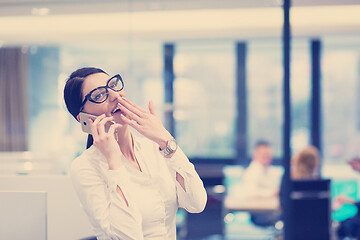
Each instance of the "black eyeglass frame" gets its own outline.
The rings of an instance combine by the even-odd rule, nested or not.
[[[116,92],[122,91],[124,87],[124,83],[120,74],[116,74],[116,75],[110,78],[107,82],[106,86],[101,86],[94,89],[89,92],[85,97],[85,98],[80,107],[80,113],[83,109],[85,104],[88,100],[94,103],[99,104],[104,102],[108,99],[109,93],[108,88]],[[92,99],[91,96],[92,93],[97,90],[102,89],[102,88],[106,88],[105,89],[106,96],[105,99],[99,102]],[[114,89],[107,84],[111,83],[109,82],[114,79],[115,78],[116,78],[120,80],[122,84],[122,85],[121,89],[118,90]]]

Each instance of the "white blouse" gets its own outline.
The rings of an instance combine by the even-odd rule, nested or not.
[[[171,158],[165,158],[160,154],[157,144],[143,137],[134,136],[134,152],[140,167],[141,172],[133,166],[122,156],[122,167],[116,170],[109,170],[107,160],[97,147],[92,146],[75,159],[71,165],[70,174],[73,185],[83,208],[88,216],[96,235],[99,240],[118,239],[125,240],[129,239],[142,240],[176,240],[176,213],[179,207],[183,208],[192,213],[200,212],[205,208],[207,197],[203,184],[192,164],[179,147]],[[176,171],[184,178],[186,192],[176,180]],[[124,199],[116,190],[119,185],[128,203]]]

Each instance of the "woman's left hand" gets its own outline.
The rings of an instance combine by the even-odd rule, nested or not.
[[[123,121],[131,126],[135,129],[141,134],[151,140],[157,143],[161,149],[165,148],[168,140],[172,138],[171,134],[166,130],[156,113],[152,101],[149,101],[148,111],[140,107],[134,103],[127,99],[121,98],[118,105],[120,109],[124,114],[120,115]]]

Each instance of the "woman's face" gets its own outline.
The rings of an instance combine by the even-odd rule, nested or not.
[[[90,101],[86,101],[85,106],[84,104],[83,112],[89,113],[98,116],[104,114],[109,117],[113,115],[115,122],[122,124],[123,122],[120,117],[122,112],[119,110],[117,111],[118,99],[122,97],[126,97],[126,94],[124,90],[118,92],[111,90],[113,89],[108,88],[109,93],[108,97],[104,102],[100,103],[95,103]],[[85,79],[83,83],[82,90],[83,97],[82,102],[85,98],[85,97],[89,92],[98,87],[105,86],[111,77],[104,73],[97,73],[90,75]]]

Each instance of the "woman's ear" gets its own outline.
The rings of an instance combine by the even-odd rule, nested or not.
[[[76,117],[76,118],[78,121],[79,123],[80,121],[79,113]]]

